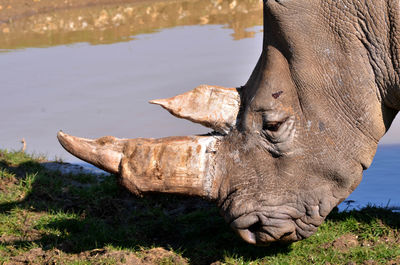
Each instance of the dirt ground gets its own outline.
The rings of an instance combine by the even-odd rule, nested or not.
[[[0,0],[0,24],[7,23],[29,16],[58,10],[64,10],[76,8],[80,8],[90,6],[99,5],[116,4],[123,3],[146,2],[146,1],[151,2],[148,0]]]
[[[110,251],[106,249],[96,249],[73,255],[69,255],[67,256],[60,251],[56,249],[46,251],[40,248],[35,248],[23,254],[11,258],[9,261],[5,262],[5,265],[39,264],[65,264],[70,262],[72,263],[79,260],[95,264],[133,264],[142,265],[165,264],[188,264],[188,262],[183,258],[170,251],[168,251],[162,248],[155,248],[142,251],[139,256],[127,251]]]

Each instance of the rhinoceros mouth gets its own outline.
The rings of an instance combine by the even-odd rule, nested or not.
[[[286,241],[290,242],[300,240],[296,232],[296,228],[293,221],[289,219],[283,219],[263,218],[263,220],[257,215],[252,214],[252,215],[241,217],[234,220],[231,224],[231,226],[238,235],[245,241],[251,244],[258,245],[267,245],[273,242],[278,241]],[[245,222],[247,225],[243,225]]]
[[[274,242],[278,241],[283,242],[291,242],[295,241],[300,240],[297,236],[295,231],[289,231],[285,232],[279,237],[275,237],[268,229],[258,225],[254,226],[256,227],[251,227],[248,229],[234,229],[239,236],[246,242],[251,244],[263,246],[267,246]]]
[[[308,222],[307,216],[297,217],[292,217],[285,214],[275,214],[273,215],[260,212],[256,212],[244,215],[243,215],[235,219],[231,222],[231,228],[245,241],[251,244],[258,245],[268,245],[273,242],[279,241],[280,242],[294,242],[308,237],[316,231],[318,226],[322,222],[322,218],[318,218],[319,220],[314,220],[314,222]]]

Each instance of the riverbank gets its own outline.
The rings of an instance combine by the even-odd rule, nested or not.
[[[233,37],[237,39],[245,38],[254,36],[255,32],[247,31],[249,27],[262,24],[262,1],[256,0],[237,1],[233,0],[122,0],[118,1],[102,0],[86,0],[82,1],[72,0],[15,0],[0,4],[0,50],[18,49],[32,47],[44,47],[69,44],[79,42],[88,42],[92,44],[104,44],[131,40],[135,35],[152,32],[171,27],[193,25],[218,24],[225,24],[234,30]]]
[[[152,0],[85,0],[6,0],[1,2],[0,3],[0,23],[7,23],[25,18],[30,16],[52,12],[70,9],[74,9],[87,7],[97,5],[121,4],[126,3],[151,2],[155,0]]]
[[[213,204],[197,199],[176,196],[154,195],[138,198],[119,187],[115,176],[105,176],[100,182],[97,176],[88,174],[64,174],[49,170],[42,166],[43,158],[31,156],[21,152],[9,152],[2,150],[0,154],[0,264],[125,264],[306,264],[398,264],[400,260],[400,215],[383,208],[367,208],[355,211],[341,213],[335,212],[331,214],[315,235],[306,240],[289,245],[274,245],[263,248],[251,246],[240,240],[218,214],[217,208]]]

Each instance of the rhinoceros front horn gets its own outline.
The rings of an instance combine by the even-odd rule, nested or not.
[[[121,184],[137,195],[148,192],[161,192],[194,195],[212,199],[216,198],[218,183],[218,179],[214,173],[214,159],[220,138],[215,136],[202,136],[170,137],[158,139],[120,139],[108,136],[94,140],[75,137],[59,131],[58,139],[62,146],[73,155],[104,170],[121,176]]]
[[[124,145],[128,142],[124,139],[118,139],[114,137],[110,136],[103,137],[96,140],[85,139],[69,135],[59,131],[57,137],[60,143],[65,149],[73,155],[102,169],[108,172],[113,173],[118,173],[120,164],[122,157]]]

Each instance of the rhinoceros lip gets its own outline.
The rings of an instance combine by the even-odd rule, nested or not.
[[[278,237],[275,235],[270,231],[269,231],[268,227],[250,227],[247,229],[235,229],[234,227],[234,231],[246,242],[250,244],[263,246],[267,246],[276,241],[283,241],[281,242],[288,241],[288,242],[295,241],[297,239],[295,231],[288,231],[284,233],[280,236]]]
[[[299,240],[299,236],[296,231],[297,227],[294,220],[285,215],[281,215],[282,218],[271,217],[267,218],[267,217],[261,215],[263,214],[258,212],[256,213],[245,214],[233,220],[230,225],[237,234],[245,241],[251,244],[264,246],[268,245],[272,242],[278,241],[287,242],[291,242]]]
[[[256,235],[249,230],[247,229],[235,229],[235,232],[246,242],[250,244],[257,244],[257,242]]]

